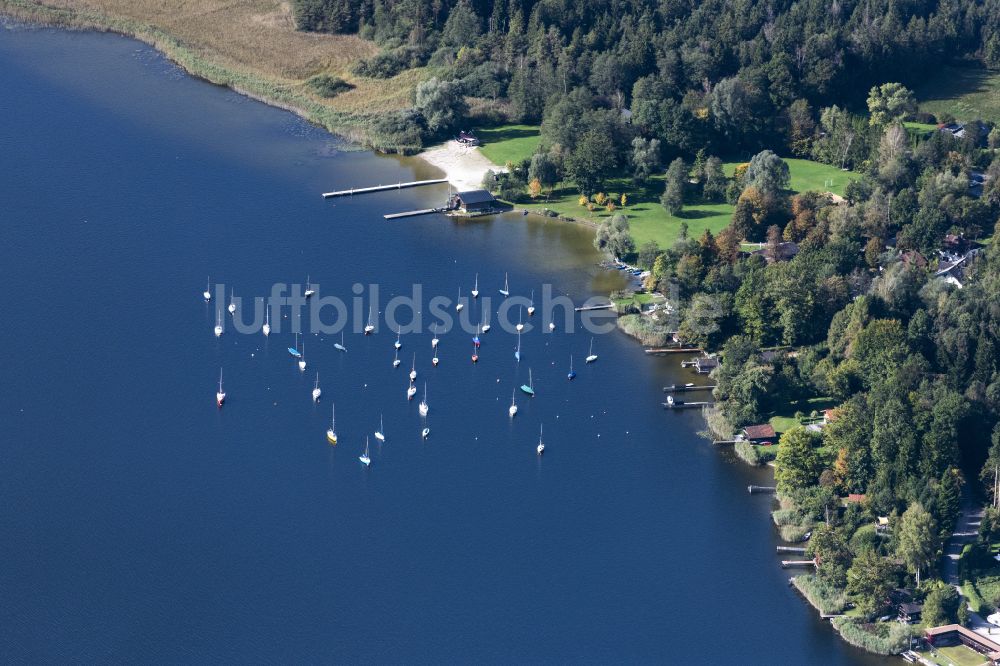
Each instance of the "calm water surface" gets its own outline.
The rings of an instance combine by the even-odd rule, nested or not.
[[[434,175],[414,162],[343,150],[341,142],[292,116],[188,77],[145,46],[110,35],[0,29],[0,271],[7,294],[0,334],[0,596],[0,656],[5,661],[476,661],[480,662],[875,663],[842,643],[799,599],[777,565],[767,497],[746,495],[746,484],[767,480],[699,439],[700,418],[658,409],[662,384],[688,379],[617,332],[597,338],[598,363],[585,367],[589,335],[526,333],[520,367],[513,360],[514,338],[495,329],[485,336],[479,365],[470,364],[471,342],[465,333],[442,334],[440,367],[431,368],[430,334],[403,337],[403,368],[391,368],[393,332],[347,337],[348,354],[335,352],[331,335],[307,336],[308,371],[301,374],[286,353],[292,334],[212,336],[215,310],[200,299],[207,275],[247,297],[266,295],[274,282],[303,282],[308,273],[324,294],[349,295],[353,283],[378,283],[384,297],[407,292],[418,281],[428,294],[457,295],[479,273],[481,291],[495,297],[506,270],[517,295],[547,284],[579,301],[610,288],[584,228],[509,215],[465,224],[436,216],[386,223],[380,214],[437,204],[448,191],[436,187],[324,202],[320,191]],[[422,443],[416,404],[405,401],[405,373],[415,352],[419,386],[428,381],[431,437]],[[511,423],[506,414],[512,388],[524,382],[531,367],[537,392]],[[356,457],[383,412],[388,441],[372,449],[372,468],[361,469]],[[324,442],[331,399],[337,401],[339,446]],[[229,402],[219,411],[213,403],[218,368],[224,365]],[[323,400],[315,407],[310,400],[314,369],[320,372]],[[533,453],[541,422],[548,447],[543,460]],[[571,352],[577,360],[577,381],[564,379]]]

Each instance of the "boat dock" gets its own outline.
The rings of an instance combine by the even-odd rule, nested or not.
[[[647,348],[643,351],[648,354],[682,353],[680,352],[689,353],[693,353],[702,352],[702,350],[697,348],[664,347],[666,348]]]
[[[704,385],[700,386],[688,385],[674,385],[663,387],[663,393],[686,392],[691,391],[712,390],[716,389],[716,385]]]
[[[780,545],[776,547],[778,553],[786,553],[805,554],[806,548],[804,547],[782,546]]]
[[[750,494],[759,493],[776,493],[776,488],[772,486],[768,486],[748,485],[748,491]]]
[[[361,188],[353,188],[346,190],[327,192],[322,194],[322,198],[329,198],[353,195],[408,188],[427,185],[446,183],[448,179],[435,179],[431,180],[427,180],[407,182],[399,182],[395,184],[374,186]]]
[[[585,311],[598,310],[610,309],[614,307],[614,303],[608,303],[606,304],[602,304],[586,306],[576,307],[575,310],[577,312]]]
[[[697,408],[713,406],[716,403],[706,401],[696,402],[692,402],[674,401],[661,403],[665,409],[676,409]]]
[[[387,220],[404,218],[434,213],[439,213],[445,211],[441,208],[428,208],[430,209],[425,209],[388,214],[383,215],[383,218]]]
[[[815,566],[815,560],[782,560],[781,563],[782,568],[798,567]]]

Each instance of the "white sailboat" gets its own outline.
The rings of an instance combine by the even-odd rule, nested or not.
[[[314,403],[318,402],[322,392],[319,386],[319,376],[317,371],[313,392],[312,390],[312,398]]]
[[[297,363],[300,371],[304,371],[306,367],[306,361],[304,353],[304,346],[305,344],[303,339],[303,341],[300,356]]]
[[[383,421],[382,415],[380,413],[380,426],[378,430],[374,434],[375,438],[381,442],[384,442],[385,440]]]
[[[421,433],[422,440],[423,439],[427,439],[430,433],[430,428],[428,427],[424,427]]]
[[[268,337],[271,331],[271,328],[269,322],[269,308],[265,306],[265,322],[262,328],[263,336]]]
[[[455,307],[456,311],[456,312],[460,312],[464,307],[464,305],[461,300],[461,290],[459,287],[458,296],[458,300]]]
[[[230,302],[227,308],[228,311],[231,315],[235,313],[236,309],[235,298],[235,291],[233,288],[231,291],[231,297]]]
[[[540,456],[544,453],[545,447],[542,438],[542,427],[540,424],[540,430],[539,441],[537,447],[536,446],[537,455]]]
[[[438,354],[439,348],[435,348],[434,352],[434,356],[432,358],[432,366],[437,367],[439,363],[439,359]]]
[[[499,290],[499,293],[506,297],[509,296],[509,292],[508,275],[505,271],[505,284],[504,289]]]
[[[436,330],[436,322],[433,326],[433,331],[434,337],[433,337],[431,342],[432,344],[432,348],[436,348],[439,343],[439,338],[437,337]]]
[[[514,356],[515,356],[515,358],[519,363],[521,356],[521,351],[520,332],[518,332],[518,341]]]
[[[220,367],[220,373],[218,390],[216,396],[217,406],[221,408],[226,398],[226,394],[223,390],[222,375],[222,370]]]
[[[490,330],[491,326],[487,321],[486,319],[486,315],[484,312],[483,317],[482,328],[481,326],[482,333],[486,333]]]
[[[517,325],[516,324],[516,329],[517,333],[522,331],[524,327],[522,319],[523,319],[523,309],[519,308],[519,321]]]
[[[360,462],[362,462],[366,467],[371,465],[371,460],[369,456],[369,441],[366,436],[366,444],[364,453],[359,457]]]
[[[508,411],[511,418],[515,416],[518,410],[518,408],[515,399],[515,391],[512,390],[512,402],[510,407]]]
[[[401,327],[397,326],[397,339],[395,343],[394,344],[394,348],[398,351],[401,347]]]
[[[372,320],[372,306],[370,306],[368,321],[364,329],[364,335],[370,335],[374,331],[375,327]]]
[[[312,287],[311,281],[309,276],[307,276],[306,287],[304,294],[304,298],[309,298],[314,295],[315,291]]]
[[[327,438],[329,443],[333,445],[337,445],[337,436],[335,428],[335,405],[331,404],[331,411],[332,415],[331,426],[327,432]]]
[[[203,293],[203,297],[206,302],[211,302],[211,293],[210,289],[211,285],[210,280],[210,276],[207,280],[206,290]]]
[[[344,345],[344,333],[342,330],[342,337],[340,343],[334,343],[334,348],[342,352],[346,352],[347,350],[345,346]]]
[[[592,338],[590,348],[590,354],[585,358],[587,364],[591,363],[597,360],[598,356],[593,353],[593,336]]]
[[[410,377],[411,382],[416,379],[417,373],[415,369],[415,353],[413,356],[413,360],[411,366],[411,370],[409,374],[409,379]]]
[[[473,298],[478,298],[479,293],[478,286],[478,273],[476,273],[475,282],[474,288],[471,293],[472,294]]]
[[[395,353],[393,364],[393,367],[396,368],[400,365],[400,361],[398,357],[398,349]]]
[[[531,292],[531,297],[528,308],[527,309],[527,314],[532,317],[535,312],[535,307],[533,301],[533,289]]]
[[[548,326],[550,331],[554,331],[556,327],[555,323],[550,321]]]
[[[223,332],[222,319],[221,309],[217,309],[217,315],[216,324],[214,328],[214,334],[217,338],[221,336]]]
[[[425,388],[423,400],[420,403],[418,408],[419,412],[422,417],[426,417],[429,410],[429,406],[427,402],[427,386],[425,381]]]
[[[412,400],[417,390],[415,386],[412,381],[411,381],[408,387],[407,392],[407,399]]]

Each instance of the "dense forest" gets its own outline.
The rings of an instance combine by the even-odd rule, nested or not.
[[[703,148],[715,154],[771,148],[794,141],[809,110],[835,105],[858,110],[872,85],[894,80],[909,86],[940,62],[966,56],[1000,67],[1000,1],[983,2],[866,0],[743,2],[528,0],[460,2],[449,0],[293,0],[299,27],[304,30],[359,33],[382,46],[380,54],[356,65],[356,76],[390,77],[408,68],[426,65],[443,91],[429,111],[381,117],[376,130],[387,135],[398,133],[403,144],[417,139],[408,131],[416,120],[428,135],[451,129],[465,115],[529,122],[549,121],[567,102],[583,117],[577,125],[608,132],[615,138],[630,132],[659,140],[664,160]],[[560,138],[562,149],[572,151],[582,134],[571,125]],[[617,111],[631,109],[634,128],[623,129]],[[472,101],[470,107],[440,114],[440,107],[462,107],[462,97]],[[625,161],[618,143],[614,154]]]
[[[993,500],[1000,444],[1000,129],[970,121],[961,132],[926,130],[926,124],[952,121],[918,114],[909,86],[938,64],[959,59],[1000,68],[1000,2],[910,1],[639,1],[295,0],[300,29],[359,33],[381,44],[380,54],[356,66],[355,75],[389,77],[409,67],[426,66],[429,78],[417,87],[413,112],[375,120],[381,131],[440,136],[468,118],[541,123],[542,142],[535,156],[484,183],[508,200],[571,181],[589,203],[609,175],[626,173],[637,182],[665,173],[662,205],[673,213],[692,201],[727,201],[736,207],[724,231],[680,238],[672,247],[634,246],[625,214],[608,217],[597,232],[596,245],[651,270],[645,288],[668,294],[677,314],[667,328],[685,343],[718,351],[722,362],[714,374],[720,408],[708,418],[711,429],[726,437],[797,405],[830,404],[823,427],[790,426],[774,447],[744,445],[743,456],[757,462],[774,460],[781,507],[773,516],[785,539],[808,541],[818,572],[802,581],[805,594],[832,613],[852,603],[866,620],[885,612],[892,588],[908,584],[936,622],[966,620],[968,608],[936,577],[936,563],[960,512],[962,494]],[[781,156],[800,156],[859,172],[842,199],[818,192],[789,192],[789,169]],[[903,634],[864,630],[860,624],[840,628],[857,643],[883,652]],[[983,548],[1000,536],[1000,513],[990,508],[983,526]],[[721,156],[745,161],[732,176],[723,173]],[[984,600],[979,610],[1000,606],[1000,596]],[[922,130],[903,125],[907,119],[926,123]]]

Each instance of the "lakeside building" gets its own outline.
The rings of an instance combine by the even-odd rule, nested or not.
[[[1000,665],[1000,645],[982,635],[968,629],[958,624],[951,624],[925,629],[925,637],[929,645],[937,647],[961,644],[985,656],[990,664],[994,666]]]
[[[448,210],[455,211],[465,214],[485,214],[501,209],[497,201],[488,191],[480,189],[456,193],[452,194],[448,201]]]

